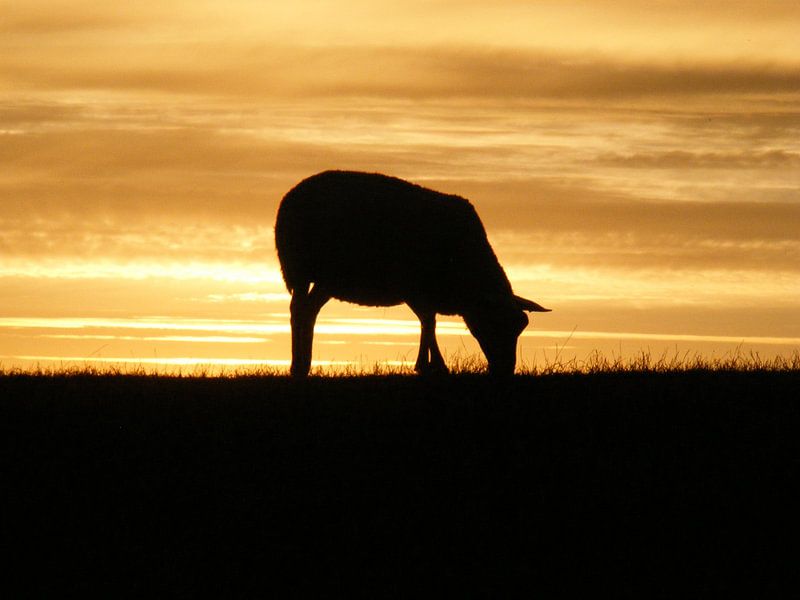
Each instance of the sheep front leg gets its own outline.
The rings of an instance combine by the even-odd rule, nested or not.
[[[447,373],[448,371],[438,346],[435,335],[435,329],[436,325],[434,312],[416,309],[411,307],[420,320],[421,326],[420,348],[415,366],[415,371],[419,373],[429,373],[433,372],[442,373]]]

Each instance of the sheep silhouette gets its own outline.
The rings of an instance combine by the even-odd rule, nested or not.
[[[361,172],[325,171],[301,181],[282,198],[275,226],[276,247],[285,283],[291,295],[292,375],[305,377],[310,369],[314,326],[321,307],[332,298],[368,306],[388,306],[406,303],[421,321],[421,341],[415,368],[417,372],[448,372],[435,338],[436,314],[461,315],[486,356],[491,374],[513,374],[516,362],[516,339],[529,322],[525,311],[548,312],[537,303],[515,295],[505,273],[489,243],[483,224],[469,201],[457,196],[440,193],[391,176]]]

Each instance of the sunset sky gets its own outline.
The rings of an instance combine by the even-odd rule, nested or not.
[[[637,1],[401,0],[190,1],[0,0],[0,367],[77,364],[287,366],[290,358],[288,301],[274,250],[273,227],[279,199],[300,179],[329,168],[382,172],[472,200],[516,291],[554,310],[537,316],[520,339],[520,355],[528,364],[585,357],[595,349],[613,357],[641,352],[723,356],[738,349],[770,358],[800,349],[800,4],[795,0]],[[415,361],[420,326],[408,307],[370,308],[332,302],[320,314],[314,352],[316,365]],[[446,356],[479,352],[459,318],[443,318],[437,332]]]

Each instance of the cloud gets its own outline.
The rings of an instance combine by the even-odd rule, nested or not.
[[[778,150],[725,152],[695,152],[675,150],[661,153],[637,153],[629,154],[609,153],[598,156],[596,162],[601,165],[614,167],[660,169],[774,169],[779,168],[800,169],[800,153]]]
[[[121,45],[76,47],[71,51],[9,47],[0,60],[6,88],[40,90],[98,90],[268,99],[354,97],[422,99],[479,99],[508,102],[514,100],[588,100],[620,101],[628,99],[765,94],[795,94],[800,92],[800,71],[797,64],[781,65],[761,61],[671,64],[667,63],[626,61],[585,53],[570,54],[514,49],[492,49],[476,46],[352,46],[306,47],[255,43],[222,45],[210,42],[197,45],[154,44],[131,49]]]
[[[207,13],[196,6],[200,3],[177,0],[167,3],[150,0],[140,0],[135,3],[109,3],[102,0],[28,0],[24,3],[11,0],[0,0],[0,7],[4,17],[0,24],[0,33],[10,39],[21,37],[35,38],[41,44],[52,42],[55,35],[62,41],[74,34],[89,36],[108,33],[118,35],[122,32],[152,33],[154,26],[171,22],[173,27],[179,26],[190,27],[197,24],[201,16],[208,17]]]
[[[768,241],[799,241],[800,233],[795,225],[800,217],[800,202],[739,201],[717,202],[683,201],[664,201],[596,188],[589,182],[561,182],[548,178],[510,181],[481,182],[477,181],[433,182],[435,187],[452,191],[471,199],[485,221],[494,228],[506,230],[546,231],[562,233],[579,232],[620,235],[638,232],[643,236],[662,234],[676,234],[693,239],[700,237],[719,240]]]
[[[52,124],[73,122],[78,119],[83,111],[80,106],[54,103],[50,103],[40,100],[30,99],[26,102],[13,102],[0,104],[0,131],[17,131],[28,130],[33,127],[39,127]]]
[[[84,32],[109,29],[118,27],[125,22],[120,16],[119,12],[115,15],[113,10],[102,11],[96,6],[90,11],[80,10],[80,6],[69,7],[65,4],[52,3],[49,8],[34,3],[2,2],[2,9],[5,17],[0,23],[0,33],[7,35],[30,35],[34,36],[60,34],[71,32]]]
[[[153,260],[165,263],[183,261],[188,264],[199,259],[233,263],[245,261],[259,262],[275,256],[271,215],[262,222],[248,226],[217,224],[204,220],[192,221],[188,218],[180,223],[170,223],[147,215],[135,222],[129,222],[119,216],[103,219],[81,219],[76,215],[71,218],[42,219],[30,220],[0,218],[0,229],[3,233],[0,243],[0,252],[6,260],[36,259],[73,261],[78,260],[115,260],[124,262],[130,260]]]
[[[800,221],[800,206],[796,203],[738,202],[721,203],[648,201],[576,186],[560,186],[550,181],[503,182],[484,183],[467,181],[430,183],[435,188],[467,195],[478,210],[502,262],[514,265],[550,264],[557,268],[587,267],[605,269],[731,269],[797,273],[800,262],[800,236],[795,225]],[[8,258],[88,260],[183,262],[209,261],[268,265],[276,260],[272,232],[275,210],[256,203],[257,195],[249,199],[253,206],[230,211],[222,204],[213,211],[191,208],[196,199],[178,196],[161,201],[183,202],[182,211],[158,212],[155,206],[106,206],[103,211],[87,214],[68,206],[60,212],[0,218],[0,254]]]
[[[6,169],[0,185],[0,251],[8,256],[131,257],[184,261],[204,259],[259,261],[275,257],[270,232],[279,200],[299,179],[327,168],[351,168],[399,175],[441,191],[459,194],[473,201],[503,256],[515,263],[639,267],[728,268],[797,271],[800,212],[797,186],[783,173],[797,171],[797,155],[789,150],[752,150],[737,142],[724,151],[680,150],[607,152],[599,148],[583,148],[582,125],[571,128],[570,112],[549,114],[543,127],[554,140],[569,139],[570,145],[525,147],[525,132],[507,130],[507,123],[455,105],[425,120],[398,126],[411,118],[396,104],[375,113],[310,111],[301,115],[281,114],[265,120],[259,111],[225,121],[225,110],[184,112],[168,105],[152,112],[134,106],[119,113],[58,106],[0,112],[8,127],[16,123],[22,132],[2,137],[0,158]],[[716,178],[702,177],[702,184],[720,190],[718,202],[705,201],[684,181],[651,174],[641,167],[676,170],[683,178],[690,170],[717,168]],[[667,122],[674,147],[686,144],[688,126],[676,129],[674,118],[656,116],[647,126],[662,129]],[[650,192],[649,186],[685,186],[679,201],[665,200]],[[748,186],[730,185],[730,177],[745,168],[754,170],[755,181]],[[761,189],[771,171],[782,186]],[[611,169],[624,170],[610,184],[604,181]],[[735,138],[741,126],[729,121],[726,130]],[[632,116],[634,129],[642,124],[645,111]],[[336,118],[348,123],[339,130]]]
[[[800,71],[795,67],[778,67],[761,64],[683,64],[673,65],[627,62],[581,55],[570,56],[528,51],[488,50],[469,48],[460,50],[431,48],[409,52],[399,49],[379,49],[372,57],[377,64],[385,61],[395,68],[390,73],[409,74],[408,80],[393,82],[384,76],[360,82],[343,80],[341,90],[354,94],[380,94],[381,86],[396,95],[416,97],[447,97],[523,99],[614,99],[762,93],[795,93],[800,91]],[[358,59],[353,62],[358,73]]]
[[[656,111],[641,105],[622,111],[577,104],[569,108],[519,104],[506,111],[492,102],[466,102],[459,98],[421,105],[411,100],[320,101],[303,97],[294,102],[188,101],[124,97],[111,101],[8,103],[0,106],[0,129],[15,132],[1,137],[0,159],[5,168],[0,183],[0,252],[10,256],[148,258],[181,261],[204,260],[257,261],[275,257],[270,234],[279,199],[301,178],[330,167],[386,172],[473,200],[500,252],[513,263],[674,268],[730,268],[797,271],[798,251],[798,160],[792,136],[800,127],[800,113],[766,104],[728,110],[725,103]]]
[[[186,228],[190,223],[213,221],[231,224],[254,222],[272,224],[278,203],[285,193],[302,178],[326,169],[343,168],[401,173],[411,164],[422,165],[431,152],[415,154],[412,148],[382,150],[373,144],[343,145],[270,139],[244,132],[221,133],[205,126],[141,130],[116,128],[112,125],[109,129],[59,128],[53,131],[3,136],[0,145],[0,160],[6,169],[0,184],[0,211],[3,217],[36,229],[38,223],[63,223],[65,231],[81,228],[81,222],[111,222],[125,227],[127,223],[168,221]]]
[[[577,183],[565,184],[546,179],[505,182],[438,182],[433,187],[447,189],[472,199],[501,258],[516,264],[547,264],[567,266],[590,266],[594,268],[734,269],[797,272],[800,264],[800,233],[795,225],[800,221],[800,204],[795,202],[735,201],[720,202],[664,201],[639,198],[620,192],[606,191]]]

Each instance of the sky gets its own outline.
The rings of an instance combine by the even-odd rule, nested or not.
[[[290,358],[288,302],[274,248],[273,223],[281,196],[306,176],[331,168],[381,172],[471,199],[483,221],[491,242],[516,291],[554,310],[533,318],[518,344],[521,363],[540,366],[592,356],[679,355],[722,357],[735,352],[787,357],[800,348],[800,7],[796,1],[652,1],[300,0],[278,4],[251,0],[146,0],[125,4],[89,0],[0,2],[0,367],[105,364],[164,367],[286,368]],[[414,363],[420,327],[408,307],[370,308],[331,301],[321,312],[315,342],[315,366]],[[438,339],[449,359],[480,352],[458,316],[439,318]]]

